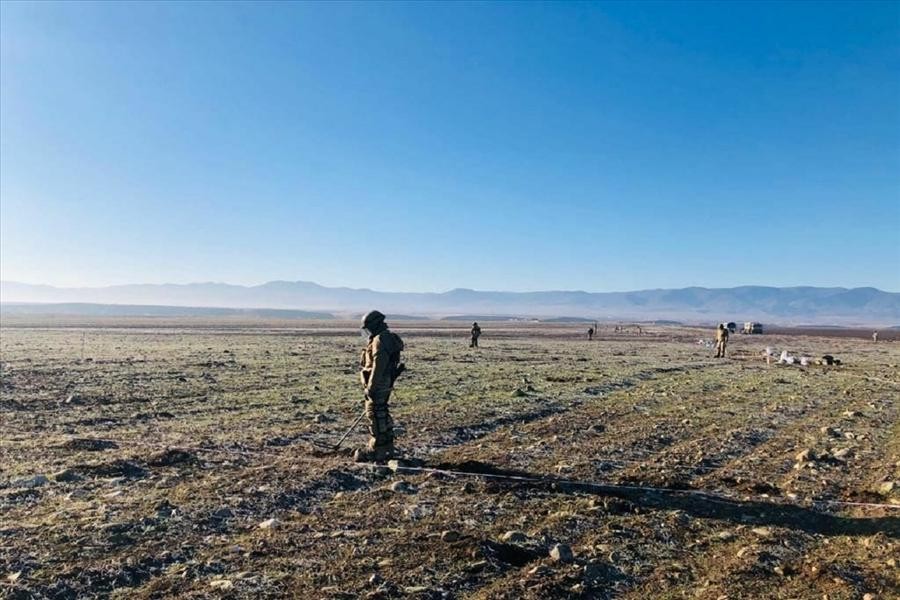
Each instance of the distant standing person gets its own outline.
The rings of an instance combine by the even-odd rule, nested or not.
[[[594,331],[595,333],[594,328],[592,328],[592,327],[588,329],[588,336],[590,342],[593,339]]]
[[[478,348],[478,340],[481,334],[481,329],[477,322],[474,322],[471,329],[471,337],[470,348]]]
[[[716,358],[724,358],[726,354],[726,348],[729,336],[729,331],[721,322],[718,326],[716,333]]]
[[[874,343],[877,343],[878,339],[878,331],[874,331],[876,332],[873,332],[872,337]]]

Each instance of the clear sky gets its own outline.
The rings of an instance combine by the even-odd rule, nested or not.
[[[278,279],[402,291],[441,291],[455,287],[502,290],[575,289],[605,291],[684,286],[783,285],[874,286],[900,292],[900,3],[540,3],[454,4],[20,3],[0,3],[0,271],[3,279],[60,285],[213,281],[252,284]]]

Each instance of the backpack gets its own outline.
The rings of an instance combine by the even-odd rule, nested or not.
[[[398,377],[406,370],[406,366],[401,360],[401,353],[404,348],[404,344],[400,336],[390,331],[395,346],[394,350],[390,353],[389,360],[389,371],[391,378],[391,387]]]

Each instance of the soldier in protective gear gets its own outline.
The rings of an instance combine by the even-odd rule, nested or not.
[[[365,390],[365,407],[370,436],[366,450],[356,450],[353,457],[357,461],[380,461],[391,457],[394,453],[394,443],[393,422],[389,412],[388,403],[395,379],[406,368],[400,361],[400,354],[404,347],[401,338],[389,330],[385,321],[385,315],[374,309],[362,318],[361,328],[368,337],[368,343],[362,354],[360,365],[360,378]]]
[[[720,323],[717,328],[715,340],[716,340],[716,358],[724,358],[726,353],[726,348],[729,336],[729,331],[724,325]]]
[[[478,348],[478,339],[481,334],[481,329],[477,322],[474,322],[472,326],[471,333],[471,337],[470,348]]]

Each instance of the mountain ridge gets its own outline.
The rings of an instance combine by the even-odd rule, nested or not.
[[[99,287],[68,288],[0,280],[0,301],[5,303],[143,305],[247,309],[301,310],[334,313],[356,313],[375,308],[388,312],[427,316],[446,316],[458,314],[517,315],[528,317],[581,317],[601,319],[751,320],[788,323],[863,324],[895,325],[900,321],[900,293],[886,292],[873,287],[743,286],[728,288],[709,288],[698,286],[614,292],[589,292],[582,290],[553,290],[522,292],[494,291],[456,288],[443,292],[400,292],[378,291],[366,288],[326,287],[314,282],[278,280],[252,286],[244,286],[218,282],[179,284],[133,284]]]

